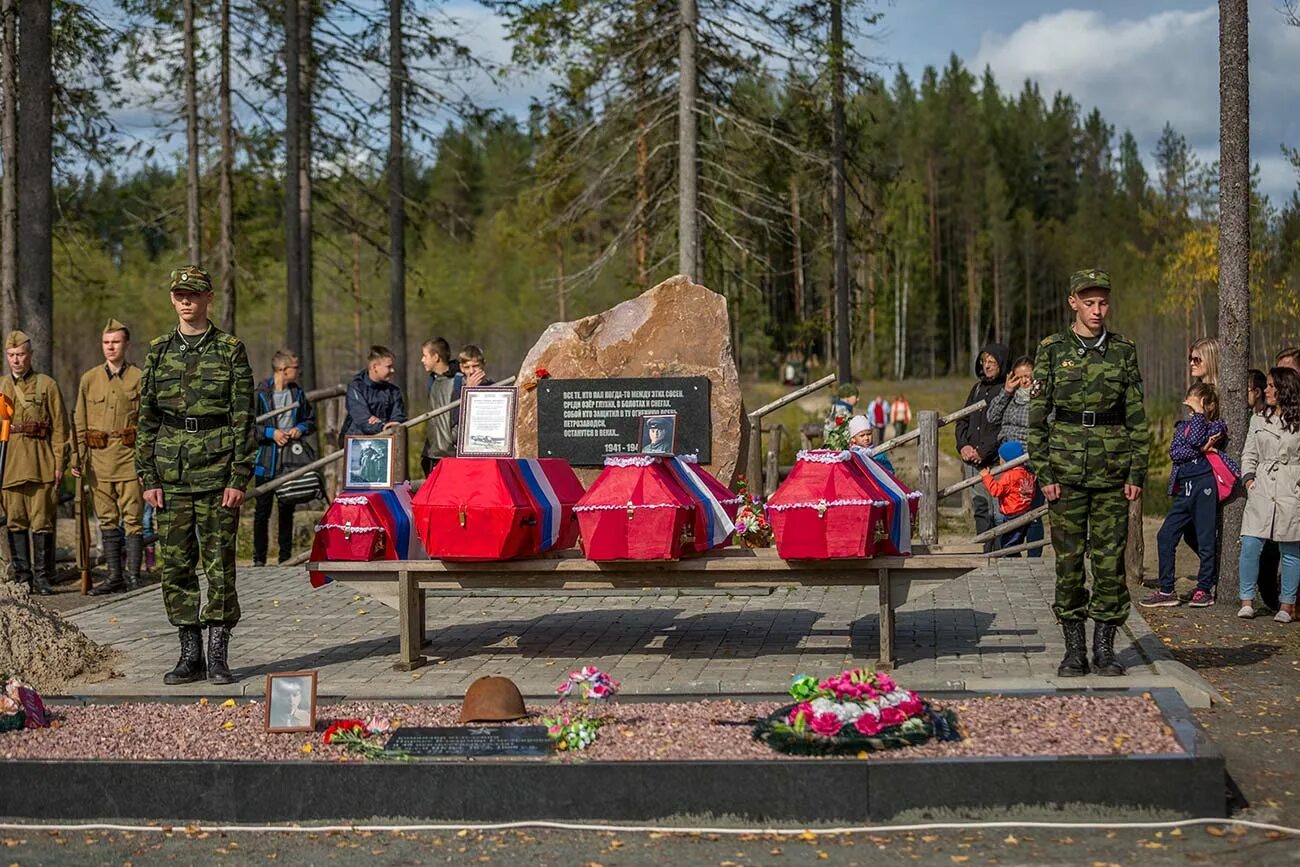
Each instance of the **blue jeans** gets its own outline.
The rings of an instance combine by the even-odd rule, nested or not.
[[[1243,536],[1241,540],[1241,552],[1239,564],[1240,590],[1239,596],[1243,602],[1254,600],[1258,583],[1260,555],[1267,540],[1259,537]],[[1300,542],[1277,542],[1281,555],[1281,569],[1282,575],[1279,599],[1282,604],[1295,604],[1297,597],[1297,592],[1300,588]]]

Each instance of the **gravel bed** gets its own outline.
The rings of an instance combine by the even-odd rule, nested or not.
[[[9,759],[228,760],[351,760],[341,747],[323,744],[320,733],[335,718],[383,716],[402,726],[456,726],[459,705],[407,705],[389,702],[350,702],[321,706],[316,733],[264,733],[262,703],[245,700],[231,707],[216,703],[96,705],[61,709],[55,728],[0,734],[0,758]],[[1145,696],[1098,697],[1090,696],[1013,697],[987,696],[942,703],[956,711],[968,738],[956,743],[931,742],[921,746],[874,755],[870,758],[1145,754],[1182,752],[1154,701]],[[773,712],[780,704],[706,700],[697,702],[614,704],[606,709],[609,720],[597,742],[580,756],[592,760],[772,759],[819,760],[784,756],[751,739],[750,726],[738,723]],[[549,705],[528,707],[536,717],[518,724],[535,724],[556,709]]]

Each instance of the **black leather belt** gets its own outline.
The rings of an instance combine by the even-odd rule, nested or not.
[[[1079,424],[1085,427],[1108,426],[1121,426],[1127,424],[1126,412],[1119,410],[1103,411],[1097,412],[1089,411],[1079,412],[1057,409],[1055,415],[1055,421],[1072,424]]]
[[[230,424],[230,415],[227,413],[196,416],[188,416],[184,417],[167,414],[163,414],[161,418],[163,424],[192,433],[216,429]]]

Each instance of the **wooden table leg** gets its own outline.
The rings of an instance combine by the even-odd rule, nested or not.
[[[892,599],[889,569],[880,569],[878,573],[879,608],[879,657],[876,669],[883,671],[893,671],[895,659],[895,620]]]
[[[418,585],[418,576],[406,571],[399,571],[398,576],[399,634],[400,657],[394,668],[401,671],[408,671],[427,665],[427,660],[420,652],[422,648],[421,638],[422,626],[418,619],[418,614],[421,607],[416,598],[421,594]]]
[[[428,643],[426,623],[427,623],[427,590],[417,587],[416,593],[418,633],[419,639],[419,647],[422,648]]]

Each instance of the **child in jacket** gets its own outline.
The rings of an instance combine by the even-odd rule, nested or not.
[[[1183,404],[1190,414],[1176,424],[1169,449],[1172,466],[1168,491],[1172,498],[1169,510],[1157,538],[1159,554],[1159,588],[1139,602],[1143,607],[1174,607],[1183,601],[1175,594],[1175,558],[1178,545],[1190,527],[1195,537],[1199,564],[1196,589],[1188,601],[1190,607],[1207,607],[1213,604],[1218,575],[1217,547],[1218,486],[1206,454],[1208,446],[1213,439],[1218,447],[1226,445],[1228,433],[1225,423],[1219,418],[1217,393],[1214,387],[1205,383],[1197,383],[1190,388]]]
[[[997,501],[1002,520],[998,523],[1004,523],[1023,514],[1031,509],[1037,488],[1036,477],[1022,464],[995,477],[989,468],[981,469],[981,476],[984,486]],[[1000,463],[1007,463],[1025,455],[1024,445],[1016,441],[1008,441],[999,447],[997,453]],[[1025,543],[1028,527],[1024,526],[1002,535],[999,541],[999,548],[1011,547]]]

